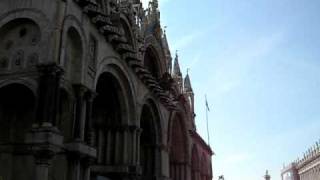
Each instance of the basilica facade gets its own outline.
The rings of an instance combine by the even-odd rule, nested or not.
[[[139,0],[0,0],[0,180],[7,180],[167,180],[212,180],[212,166],[211,157],[214,153],[198,134],[195,126],[194,95],[188,73],[184,78],[180,70],[178,55],[171,55],[165,32],[160,25],[160,14],[157,0],[152,0],[144,10]]]

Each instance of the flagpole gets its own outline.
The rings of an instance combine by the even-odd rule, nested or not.
[[[210,147],[210,138],[209,133],[208,118],[208,107],[209,109],[207,101],[207,97],[205,94],[206,108],[206,117],[207,131],[208,144]]]

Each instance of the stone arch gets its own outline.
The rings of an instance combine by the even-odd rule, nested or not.
[[[122,91],[123,105],[124,115],[122,124],[129,125],[133,125],[138,126],[136,106],[136,95],[135,97],[136,92],[134,84],[134,81],[129,74],[129,70],[125,64],[124,65],[125,62],[120,60],[120,59],[113,57],[105,57],[98,65],[98,66],[96,78],[94,84],[94,88],[92,89],[96,89],[100,75],[104,73],[108,73],[112,74],[119,84],[119,87]]]
[[[189,154],[188,147],[189,147],[188,134],[185,122],[185,116],[184,116],[180,113],[175,113],[170,121],[169,138],[169,150],[170,172],[170,177],[172,180],[185,179],[186,179],[187,175],[187,168],[189,161],[188,156],[189,158]]]
[[[26,87],[32,91],[35,96],[37,96],[37,91],[38,85],[36,80],[35,79],[27,78],[9,78],[3,81],[0,81],[0,88],[4,87],[11,84],[20,84]]]
[[[25,139],[27,134],[31,129],[35,119],[36,97],[32,90],[28,87],[22,84],[16,83],[12,83],[1,87],[0,92],[0,149],[4,148],[10,151],[0,152],[1,159],[0,160],[0,173],[3,178],[10,179],[23,179],[32,180],[34,164],[34,161],[32,156],[17,154],[12,152],[19,152],[25,143]]]
[[[124,14],[120,14],[120,25],[124,32],[125,37],[126,37],[128,44],[132,45],[132,48],[136,48],[136,44],[133,32],[132,31],[131,24],[128,20],[128,19]]]
[[[86,43],[87,45],[87,38],[84,30],[79,20],[73,15],[70,15],[65,18],[63,23],[62,42],[61,46],[60,65],[64,67],[66,72],[66,77],[74,83],[80,83],[82,82],[85,70],[85,60],[87,52]]]
[[[63,66],[65,67],[66,71],[67,78],[71,80],[73,82],[77,83],[81,82],[82,67],[83,51],[82,43],[81,38],[78,32],[75,28],[72,27],[68,29],[67,33],[66,46],[66,50],[64,58],[64,62]]]
[[[147,47],[145,52],[144,55],[144,62],[143,60],[144,65],[151,73],[156,79],[160,79],[162,75],[162,73],[161,69],[159,56],[158,56],[156,51],[152,46],[148,46],[150,47]]]
[[[158,109],[156,105],[152,99],[147,99],[142,107],[140,117],[140,127],[142,131],[140,137],[140,163],[142,170],[142,179],[152,179],[160,175],[161,163],[160,145],[162,141],[162,133],[160,121],[161,121],[160,116]]]
[[[133,162],[132,158],[129,152],[133,151],[128,143],[127,135],[131,132],[131,127],[132,119],[136,116],[133,103],[133,96],[131,87],[126,76],[119,66],[110,62],[106,62],[99,71],[95,85],[96,86],[95,90],[97,94],[93,102],[93,115],[92,119],[94,132],[94,145],[97,149],[97,164],[101,166],[108,167],[117,165],[120,166],[125,166]],[[111,170],[103,174],[99,174],[99,172],[93,172],[92,177],[93,179],[97,176],[102,176],[113,179],[118,179],[120,174],[119,174]]]
[[[155,55],[156,59],[155,59],[157,63],[159,74],[160,77],[165,73],[167,68],[166,67],[166,59],[165,61],[163,50],[159,42],[153,35],[150,35],[145,38],[145,45],[144,45],[146,48],[144,53],[144,57],[148,51],[148,48],[152,49],[153,54]]]
[[[27,131],[31,129],[33,121],[35,117],[36,97],[33,91],[23,84],[13,83],[8,85],[0,87],[0,100],[1,98],[0,107],[0,129],[1,127],[0,133],[1,137],[0,139],[0,143],[24,143],[25,136]]]
[[[26,18],[17,18],[3,25],[0,29],[0,71],[7,71],[5,70],[16,71],[21,70],[26,68],[35,67],[39,62],[40,47],[41,47],[40,43],[41,39],[41,32],[40,28],[37,23],[30,19]]]

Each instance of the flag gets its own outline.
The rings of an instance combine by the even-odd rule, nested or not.
[[[209,106],[207,101],[207,97],[205,95],[205,104],[208,111],[210,111]]]

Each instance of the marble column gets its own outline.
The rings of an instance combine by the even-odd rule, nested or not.
[[[39,96],[37,104],[37,122],[40,124],[44,123],[49,123],[55,125],[57,110],[59,95],[60,80],[63,73],[63,70],[55,64],[53,63],[51,64],[44,65],[40,65],[38,66],[39,76],[40,74],[39,81],[39,89],[38,87]]]
[[[74,85],[74,89],[76,97],[75,110],[76,110],[75,115],[74,122],[75,126],[74,133],[74,137],[75,139],[80,141],[84,141],[85,128],[86,112],[85,94],[88,90],[85,86],[78,84],[79,85]]]
[[[95,138],[93,126],[93,121],[92,117],[93,105],[94,98],[95,98],[97,94],[91,91],[88,91],[86,94],[86,120],[85,133],[86,131],[85,137],[87,144],[92,147],[94,146],[94,140]]]
[[[36,156],[36,160],[35,175],[35,180],[48,180],[49,170],[49,169],[51,163],[51,159],[50,157],[46,157]]]

